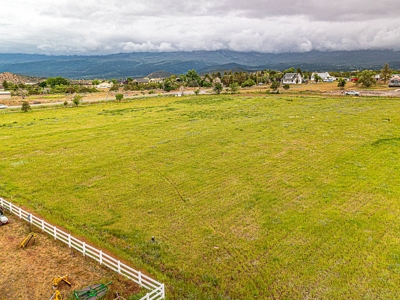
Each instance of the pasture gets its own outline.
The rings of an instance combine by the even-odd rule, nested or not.
[[[298,95],[210,95],[145,99],[116,103],[104,103],[73,108],[35,109],[31,112],[0,112],[0,196],[19,205],[117,255],[137,269],[141,269],[166,285],[168,298],[174,299],[400,299],[398,287],[400,282],[400,102],[398,98],[357,98]]]

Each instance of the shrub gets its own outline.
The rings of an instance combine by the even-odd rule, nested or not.
[[[213,90],[218,94],[220,94],[221,90],[222,92],[223,87],[221,83],[216,83],[214,86]]]
[[[236,82],[233,83],[229,85],[231,86],[229,86],[232,93],[237,93],[240,87],[238,83]]]
[[[27,112],[32,109],[31,108],[31,107],[28,101],[23,101],[21,109],[23,112]]]
[[[74,96],[72,101],[75,106],[79,106],[79,104],[80,104],[83,97],[80,95],[76,95]]]
[[[115,95],[117,101],[122,101],[123,97],[124,97],[123,94],[118,93],[118,94]]]
[[[250,79],[246,80],[246,81],[242,83],[241,87],[243,88],[246,87],[250,87],[255,85],[256,84],[254,80]]]
[[[270,86],[271,89],[274,90],[274,91],[278,89],[280,85],[280,82],[278,81],[274,81]]]

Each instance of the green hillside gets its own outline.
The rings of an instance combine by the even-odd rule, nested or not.
[[[52,56],[28,54],[0,54],[0,71],[39,77],[52,77],[61,76],[69,78],[84,78],[88,79],[101,78],[109,78],[143,77],[153,72],[161,70],[179,75],[187,73],[189,69],[194,69],[201,74],[227,70],[237,71],[270,69],[283,70],[293,67],[309,71],[344,71],[369,69],[380,70],[385,63],[389,63],[392,69],[400,69],[399,51],[381,50],[335,51],[326,52],[312,51],[301,53],[276,53],[238,52],[226,50],[218,50],[216,51],[142,52],[128,53],[123,53],[99,56]]]
[[[267,96],[213,95],[146,99],[69,108],[35,109],[29,113],[0,111],[0,195],[61,226],[116,254],[134,267],[144,271],[166,285],[168,299],[400,299],[398,286],[400,282],[400,102],[394,98],[329,98],[317,96]]]

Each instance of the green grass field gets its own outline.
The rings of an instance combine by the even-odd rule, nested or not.
[[[400,100],[393,98],[330,98],[318,96],[288,96],[276,95],[249,97],[237,95],[215,95],[172,98],[156,98],[120,103],[106,103],[74,108],[35,109],[31,112],[0,112],[0,195],[59,225],[126,260],[133,267],[143,270],[166,285],[168,299],[400,299]]]

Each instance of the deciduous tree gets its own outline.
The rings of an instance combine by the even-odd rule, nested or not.
[[[341,89],[345,89],[344,88],[346,84],[346,80],[344,78],[340,77],[338,80],[338,82],[337,86],[341,88]]]
[[[238,83],[234,82],[235,83],[231,83],[230,86],[229,86],[232,93],[237,93],[240,87]]]
[[[275,91],[280,87],[280,81],[274,81],[270,86],[271,89]]]
[[[118,94],[115,95],[117,101],[122,101],[123,97],[124,98],[123,94],[118,93]]]
[[[313,77],[315,78],[313,78],[316,83],[317,83],[323,79],[317,74],[313,74],[315,75]]]
[[[80,103],[83,97],[80,95],[76,95],[74,96],[72,101],[75,106],[79,106]]]
[[[385,84],[386,84],[388,80],[389,80],[392,73],[392,71],[389,67],[389,65],[390,64],[386,63],[381,71],[382,80],[383,80]]]
[[[254,80],[250,79],[247,79],[246,81],[241,84],[241,85],[242,88],[246,87],[250,87],[255,85],[256,84]]]
[[[223,87],[221,83],[215,83],[213,89],[217,94],[220,94],[221,90],[222,92]]]
[[[60,86],[62,85],[66,86],[70,85],[70,82],[66,79],[60,76],[53,78],[51,77],[46,79],[46,85],[47,85],[53,88],[58,85]]]
[[[371,86],[376,84],[374,77],[375,74],[372,71],[368,70],[364,70],[358,74],[358,78],[357,85],[360,84],[364,87],[371,87]]]

